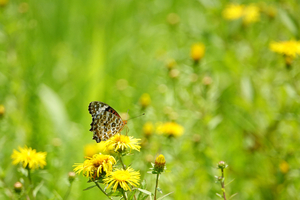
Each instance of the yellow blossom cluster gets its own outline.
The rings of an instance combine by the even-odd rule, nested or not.
[[[236,20],[242,18],[244,24],[248,24],[253,23],[259,21],[260,17],[260,10],[258,6],[252,4],[250,5],[246,5],[234,4],[230,4],[226,6],[226,7],[223,11],[223,17],[228,20]]]
[[[183,126],[180,125],[174,122],[168,122],[160,124],[157,127],[157,131],[159,134],[163,134],[169,136],[177,137],[181,136],[184,132],[184,130]]]
[[[130,186],[135,186],[139,185],[140,173],[136,171],[129,167],[126,169],[114,169],[116,162],[115,158],[110,155],[106,155],[99,153],[97,153],[92,156],[87,158],[83,163],[76,163],[74,166],[74,171],[78,174],[82,173],[85,176],[93,180],[98,180],[99,177],[103,178],[103,183],[108,185],[108,188],[112,186],[114,191],[121,187],[124,191],[131,190]],[[139,151],[141,147],[139,144],[139,139],[134,139],[133,137],[117,134],[106,141],[101,142],[100,145],[94,145],[90,144],[86,146],[85,150],[85,154],[89,154],[95,152],[104,152],[108,153],[119,152],[123,152],[128,149],[131,150],[135,150]]]

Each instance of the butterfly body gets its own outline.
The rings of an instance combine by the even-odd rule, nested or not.
[[[89,109],[88,107],[89,112],[92,116],[92,120],[91,127],[90,131],[93,132],[93,138],[97,143],[108,140],[109,138],[118,133],[121,132],[127,123],[127,121],[122,119],[120,116],[113,108],[106,104],[102,102],[96,101],[94,101],[89,104]]]

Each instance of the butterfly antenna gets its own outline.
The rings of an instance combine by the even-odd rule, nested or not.
[[[140,117],[146,114],[144,113],[135,117],[133,117],[127,120],[127,121],[132,119]]]

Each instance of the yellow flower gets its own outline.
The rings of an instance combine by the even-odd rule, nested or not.
[[[271,51],[281,54],[282,54],[289,57],[295,58],[297,54],[300,55],[300,41],[291,40],[289,41],[275,42],[271,42],[270,47]]]
[[[128,190],[132,191],[131,190],[129,186],[135,186],[139,185],[140,177],[140,173],[133,170],[132,168],[128,167],[126,170],[122,169],[117,169],[116,171],[112,172],[109,173],[107,177],[103,180],[105,184],[109,184],[107,188],[110,188],[113,184],[113,191],[115,191],[120,187],[126,191]]]
[[[259,7],[258,7],[254,5],[249,5],[244,8],[243,15],[243,21],[245,24],[249,24],[254,22],[259,21],[260,17],[260,11]]]
[[[202,59],[205,53],[205,48],[204,44],[200,43],[195,43],[197,44],[193,44],[191,48],[191,52],[190,55],[192,59],[196,62],[197,62]]]
[[[140,105],[144,108],[148,107],[150,105],[151,101],[150,95],[146,93],[145,93],[140,97],[139,101]]]
[[[83,175],[90,178],[95,178],[108,173],[112,171],[113,166],[116,162],[115,158],[113,156],[100,154],[96,154],[92,156],[94,157],[88,157],[87,160],[84,161],[84,163],[76,163],[73,165],[75,173],[79,174],[83,171]]]
[[[152,122],[148,122],[144,124],[143,127],[143,131],[146,136],[150,136],[153,132],[154,131],[154,127]]]
[[[243,18],[243,22],[246,24],[252,23],[258,21],[260,17],[260,10],[258,6],[252,5],[247,6],[236,4],[231,4],[227,5],[223,12],[223,17],[228,20],[234,20],[238,19]]]
[[[285,161],[283,160],[279,165],[280,171],[285,174],[289,171],[289,164]]]
[[[135,139],[131,136],[128,136],[117,134],[105,142],[106,148],[107,149],[112,149],[116,152],[117,151],[123,151],[129,148],[131,151],[131,149],[135,150],[140,151],[141,146],[139,144],[139,140],[142,140],[140,139]]]
[[[5,113],[5,107],[2,105],[0,105],[0,117],[4,115]]]
[[[45,152],[36,152],[36,150],[26,146],[23,148],[19,147],[20,152],[14,149],[12,154],[11,157],[13,160],[13,164],[15,165],[21,162],[24,168],[29,167],[27,168],[32,169],[43,168],[46,164],[46,157],[47,153]]]
[[[163,134],[170,136],[172,136],[177,137],[182,135],[184,131],[184,128],[180,125],[174,122],[169,122],[162,124],[158,125],[157,129],[158,133]]]
[[[232,4],[228,4],[230,5],[227,5],[223,12],[223,17],[228,20],[235,20],[241,18],[243,15],[244,9],[244,5]]]

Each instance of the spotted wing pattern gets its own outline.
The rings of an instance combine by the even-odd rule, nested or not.
[[[89,112],[92,116],[92,120],[91,127],[90,131],[93,132],[93,138],[97,143],[108,140],[111,137],[122,130],[126,123],[126,121],[123,121],[120,116],[113,108],[106,104],[102,102],[96,101],[94,101],[89,104]]]

